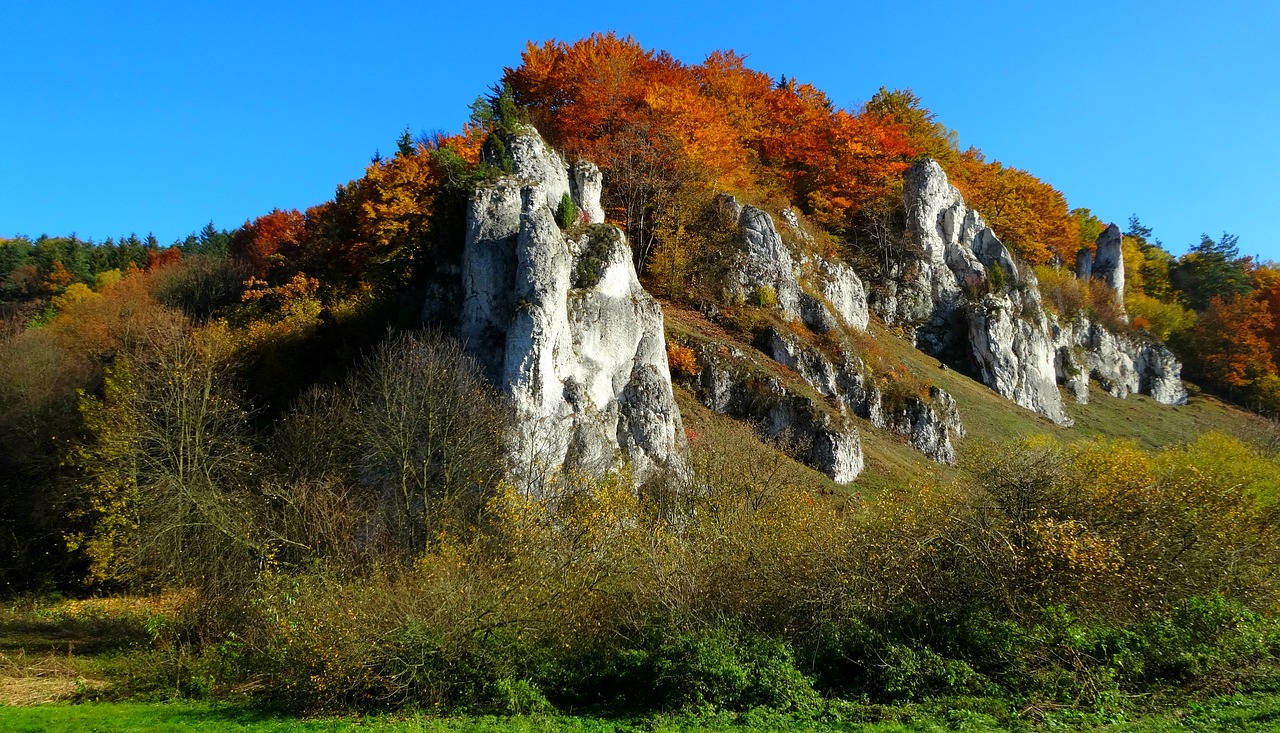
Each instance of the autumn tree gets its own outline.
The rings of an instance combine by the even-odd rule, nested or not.
[[[296,209],[287,211],[276,209],[269,213],[247,222],[232,235],[230,245],[231,254],[246,263],[254,276],[265,277],[274,268],[279,268],[291,257],[295,257],[300,253],[306,238],[306,225],[304,215]]]
[[[1188,361],[1189,370],[1205,379],[1212,385],[1220,387],[1232,397],[1268,374],[1274,374],[1276,370],[1266,336],[1275,325],[1265,304],[1252,297],[1241,295],[1228,300],[1214,294],[1209,300],[1208,306],[1200,313],[1196,325],[1186,339],[1183,355]]]
[[[958,159],[959,143],[957,132],[938,121],[935,113],[923,106],[922,101],[911,89],[898,89],[890,90],[882,87],[863,105],[863,111],[889,122],[903,126],[907,138],[918,153],[938,161],[946,170],[951,171]]]
[[[1228,300],[1250,293],[1251,285],[1250,274],[1254,266],[1252,257],[1240,256],[1237,244],[1239,238],[1224,232],[1220,239],[1214,240],[1206,234],[1201,236],[1201,241],[1178,259],[1177,263],[1171,267],[1169,274],[1171,284],[1192,308],[1198,311],[1205,310],[1213,298]]]
[[[458,342],[433,332],[421,334],[408,333],[391,336],[375,348],[349,386],[351,398],[360,410],[354,425],[360,475],[382,498],[388,527],[404,550],[418,553],[441,529],[474,526],[479,512],[501,474],[505,421],[497,395]]]
[[[121,352],[108,370],[102,396],[83,395],[80,409],[90,438],[74,454],[74,463],[83,473],[83,497],[77,510],[89,528],[68,537],[69,547],[83,553],[91,565],[86,582],[150,586],[155,583],[195,583],[210,589],[241,575],[269,551],[254,533],[252,493],[247,490],[253,462],[246,440],[246,415],[229,384],[232,342],[225,326],[213,325],[190,331],[180,319],[149,328],[133,349]]]
[[[1069,214],[1064,194],[1027,172],[995,162],[988,163],[980,152],[971,149],[960,156],[959,174],[953,181],[964,195],[967,204],[981,213],[986,221],[1006,245],[1020,258],[1034,265],[1047,263],[1056,257],[1063,262],[1073,262],[1080,245],[1079,222]]]

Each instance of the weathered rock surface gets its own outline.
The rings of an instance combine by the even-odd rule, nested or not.
[[[538,478],[569,468],[597,474],[617,467],[625,458],[632,464],[637,480],[662,467],[682,467],[685,441],[680,414],[674,400],[666,358],[663,320],[659,304],[640,287],[623,234],[611,226],[597,225],[570,239],[555,223],[554,213],[564,193],[576,194],[575,204],[591,218],[599,218],[598,171],[580,164],[574,168],[575,185],[570,187],[568,166],[532,132],[513,137],[509,144],[516,173],[475,191],[469,204],[462,272],[463,305],[459,331],[465,345],[513,402],[517,451],[510,459],[513,474],[537,489]]]
[[[579,206],[589,224],[602,224],[605,220],[605,214],[600,202],[603,189],[603,176],[596,165],[587,161],[580,161],[572,167],[572,174],[570,182],[573,199]]]
[[[954,399],[940,388],[931,387],[928,400],[912,395],[892,414],[887,413],[882,392],[868,374],[862,362],[855,357],[846,357],[843,363],[837,366],[818,350],[804,343],[797,336],[770,328],[763,336],[762,351],[775,361],[790,369],[842,409],[867,419],[877,428],[888,429],[907,437],[912,446],[936,462],[954,464],[956,457],[952,437],[963,437],[964,431]]]
[[[847,264],[818,257],[804,260],[801,267],[784,241],[771,215],[757,207],[740,205],[732,196],[723,196],[722,203],[735,217],[742,231],[741,250],[734,268],[738,299],[747,302],[758,302],[761,292],[770,291],[776,299],[776,307],[788,318],[799,318],[815,331],[825,333],[842,324],[865,330],[868,322],[867,290],[855,272]],[[801,241],[812,241],[812,236],[801,225],[796,212],[785,208],[781,214],[789,230]],[[817,274],[807,291],[801,281],[800,269],[811,269]]]
[[[1137,338],[1115,334],[1079,314],[1074,321],[1054,327],[1054,339],[1058,356],[1056,365],[1059,380],[1068,386],[1078,402],[1085,403],[1088,399],[1088,381],[1091,377],[1104,391],[1117,398],[1124,398],[1133,393],[1147,394],[1157,401],[1169,405],[1185,404],[1187,392],[1181,380],[1181,365],[1167,348],[1161,344],[1142,341]]]
[[[754,366],[748,356],[735,347],[704,343],[696,352],[699,364],[698,393],[700,400],[713,411],[751,422],[761,434],[798,459],[842,484],[850,483],[862,472],[864,465],[860,434],[847,418],[810,397],[790,392],[777,378]]]
[[[935,462],[953,465],[956,461],[956,453],[951,437],[963,437],[964,433],[955,400],[950,394],[935,386],[930,388],[927,399],[916,396],[910,397],[901,411],[890,418],[890,427],[908,438],[911,445]]]
[[[821,258],[817,264],[818,276],[820,280],[819,288],[822,296],[831,306],[835,312],[848,326],[866,331],[869,321],[868,293],[864,285],[852,268],[842,262],[832,262]]]
[[[1117,225],[1112,222],[1099,236],[1096,242],[1096,251],[1088,277],[1102,281],[1113,294],[1115,303],[1123,313],[1125,284],[1122,245],[1122,235]]]
[[[742,230],[742,250],[737,271],[737,282],[742,300],[756,300],[764,290],[772,291],[778,308],[790,317],[800,316],[800,301],[801,291],[797,278],[795,262],[768,213],[753,206],[740,206],[734,201],[730,205],[738,210],[737,221]]]
[[[1055,353],[1033,273],[1020,272],[1007,249],[985,224],[980,214],[966,206],[962,196],[935,161],[927,160],[912,167],[905,176],[904,197],[908,236],[920,252],[920,265],[898,287],[881,312],[890,322],[916,326],[916,345],[930,354],[967,351],[983,382],[1003,396],[1062,425],[1071,425],[1056,385]]]
[[[787,319],[798,317],[812,332],[826,333],[844,328],[866,329],[869,318],[867,290],[849,265],[812,255],[803,256],[799,268],[775,226],[772,216],[725,196],[724,205],[736,213],[743,232],[742,260],[738,266],[737,282],[744,288],[770,287],[778,294],[775,306]],[[828,401],[835,415],[850,414],[868,418],[875,427],[897,431],[933,460],[950,463],[956,460],[952,437],[963,434],[953,402],[916,399],[891,415],[886,412],[881,391],[861,360],[846,354],[836,363],[795,334],[771,328],[761,335],[758,344],[764,354],[795,373]],[[773,431],[797,413],[791,407],[775,415],[757,407],[754,414],[729,396],[735,393],[723,364],[703,363],[702,395],[705,402],[714,409],[770,425]],[[832,432],[825,421],[801,420],[798,428],[807,446],[846,446],[838,451],[804,456],[806,461],[829,474],[841,473],[823,456],[845,454],[840,465],[851,466],[852,426],[835,431],[846,438],[829,440],[818,435]],[[813,240],[792,209],[783,209],[782,218],[794,238],[806,243]],[[790,306],[792,294],[796,294],[797,309]],[[807,282],[802,282],[799,271],[808,273]]]

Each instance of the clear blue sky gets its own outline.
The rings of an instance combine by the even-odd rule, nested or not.
[[[1030,171],[1063,191],[1070,202],[1123,225],[1135,211],[1172,252],[1181,253],[1203,233],[1238,233],[1242,252],[1280,260],[1276,180],[1280,165],[1280,2],[1119,2],[1002,3],[880,2],[869,3],[525,2],[63,2],[59,0],[4,0],[0,5],[4,42],[0,89],[0,236],[74,233],[98,240],[135,232],[169,242],[212,222],[228,229],[273,208],[303,208],[331,198],[335,185],[359,176],[375,150],[389,152],[400,132],[459,129],[471,101],[514,64],[527,40],[574,40],[596,30],[615,30],[688,62],[700,62],[711,50],[730,48],[747,55],[752,68],[817,84],[839,105],[855,106],[883,86],[913,89],[944,123],[989,157]]]

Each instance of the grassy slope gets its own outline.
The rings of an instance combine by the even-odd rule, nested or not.
[[[962,459],[966,445],[979,441],[1010,443],[1035,434],[1051,434],[1067,442],[1095,437],[1128,438],[1149,449],[1185,444],[1212,430],[1233,435],[1270,453],[1280,447],[1280,427],[1270,421],[1231,406],[1207,395],[1194,394],[1186,406],[1166,406],[1140,394],[1117,400],[1093,385],[1089,405],[1078,405],[1068,397],[1064,399],[1075,425],[1065,429],[1003,398],[977,380],[951,369],[942,369],[937,360],[922,353],[878,323],[871,324],[871,336],[891,361],[900,362],[912,373],[954,395],[968,435],[956,444]],[[899,435],[873,428],[867,421],[858,420],[867,467],[853,489],[873,493],[891,485],[907,483],[929,476],[952,476],[957,470],[928,461]],[[819,473],[794,463],[769,446],[760,443],[749,429],[703,408],[691,393],[677,388],[677,396],[687,426],[699,434],[726,440],[746,451],[746,462],[781,461],[791,464],[786,473],[795,480],[813,483],[815,490],[829,490],[835,485]],[[696,313],[664,303],[668,333],[686,338],[730,343],[747,352],[753,351],[739,334],[715,325]],[[792,387],[796,376],[780,369],[779,375]],[[755,351],[757,364],[773,363]]]

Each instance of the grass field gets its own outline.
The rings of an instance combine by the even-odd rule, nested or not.
[[[416,714],[302,718],[247,707],[192,702],[57,704],[32,707],[0,707],[0,729],[9,733],[164,733],[186,731],[209,733],[306,733],[322,731],[356,731],[377,733],[694,733],[698,731],[750,733],[773,731],[846,731],[850,733],[930,733],[948,731],[991,733],[1040,730],[1055,731],[1093,731],[1097,733],[1260,732],[1280,730],[1280,694],[1272,692],[1225,697],[1137,720],[1099,721],[1052,717],[1037,722],[1002,724],[989,715],[963,709],[923,711],[909,708],[874,711],[892,720],[817,720],[749,713],[735,716],[661,717],[627,720],[615,720],[586,717],[434,717]]]

